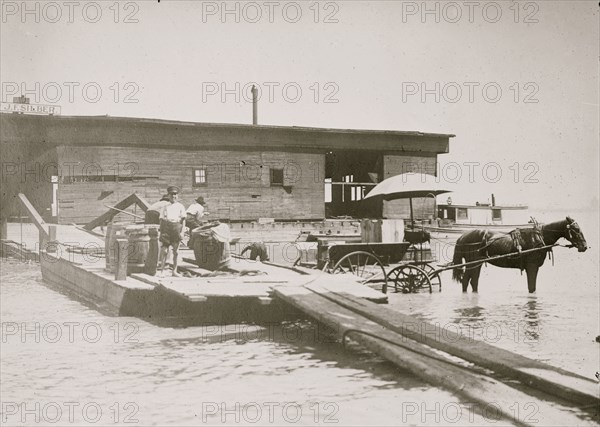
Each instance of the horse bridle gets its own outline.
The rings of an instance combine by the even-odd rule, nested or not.
[[[570,223],[567,223],[566,228],[567,229],[565,238],[572,242],[573,238],[574,238],[573,233],[572,226],[574,225],[579,228],[579,226],[576,221],[574,221]],[[562,232],[562,230],[552,229],[546,228],[547,229],[546,230],[554,232]],[[546,226],[542,225],[542,229],[544,229],[545,227]]]

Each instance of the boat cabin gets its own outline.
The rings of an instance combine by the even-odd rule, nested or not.
[[[454,205],[450,203],[448,204],[438,204],[438,218],[445,222],[457,224],[496,225],[501,225],[520,224],[527,223],[528,216],[526,212],[528,207],[524,205],[500,206],[487,203],[477,203],[474,205]]]

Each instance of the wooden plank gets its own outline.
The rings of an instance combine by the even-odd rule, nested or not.
[[[208,297],[221,297],[225,298],[248,297],[269,297],[273,291],[270,285],[262,283],[190,283],[185,281],[190,279],[171,278],[173,279],[164,279],[159,281],[160,286],[173,292],[183,295],[196,295]]]
[[[47,238],[49,237],[46,228],[46,224],[35,208],[33,206],[28,199],[23,193],[18,193],[18,197],[21,203],[27,211],[32,221],[39,231],[41,233]]]
[[[334,295],[323,295],[344,307],[411,339],[485,367],[570,401],[585,405],[594,404],[600,404],[598,384],[582,376],[511,352],[442,328],[438,325],[434,325],[385,307],[375,306],[348,294],[332,289]]]
[[[350,334],[351,338],[401,367],[410,371],[430,383],[444,387],[460,395],[469,402],[479,403],[483,409],[493,405],[494,410],[521,425],[547,425],[554,424],[558,421],[567,425],[595,425],[595,423],[578,417],[567,408],[556,403],[550,403],[536,398],[490,377],[477,373],[473,367],[464,362],[458,361],[449,355],[435,351],[430,347],[407,338],[352,311],[347,309],[304,287],[279,287],[274,290],[277,296],[333,329],[341,336]],[[519,418],[523,415],[513,409],[524,402],[534,402],[537,411],[535,419],[529,420]]]
[[[136,279],[153,286],[156,286],[160,283],[154,278],[156,277],[143,273],[134,273],[129,276],[135,279]]]
[[[150,206],[148,202],[138,195],[134,193],[129,196],[116,204],[114,207],[119,210],[123,210],[135,203],[137,205],[145,212],[148,208]],[[119,213],[118,211],[113,209],[109,209],[109,210],[95,219],[86,224],[84,227],[87,230],[92,230],[98,226],[103,225],[110,220]]]
[[[314,277],[303,286],[313,290],[317,287],[333,294],[348,294],[359,299],[365,299],[379,304],[388,302],[388,296],[379,291],[371,288],[358,282],[358,276],[351,274],[329,274],[321,272],[321,274],[313,276]]]

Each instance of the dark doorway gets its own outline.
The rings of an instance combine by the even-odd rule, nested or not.
[[[368,151],[331,151],[326,154],[325,175],[325,210],[327,218],[344,217],[361,217],[362,200],[371,188],[381,181],[383,174],[383,167],[382,154]]]

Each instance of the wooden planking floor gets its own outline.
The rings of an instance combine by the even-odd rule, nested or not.
[[[379,292],[357,282],[353,275],[331,275],[323,273],[316,275],[302,275],[287,271],[287,275],[277,271],[278,274],[254,276],[237,276],[192,277],[152,276],[141,273],[130,276],[153,286],[159,286],[173,293],[178,294],[187,299],[196,301],[200,297],[219,297],[223,298],[250,297],[260,298],[271,297],[275,288],[283,286],[292,286],[299,287],[311,285],[315,280],[331,292],[342,292],[352,295],[357,298],[362,298],[381,303],[387,302],[387,296]]]

